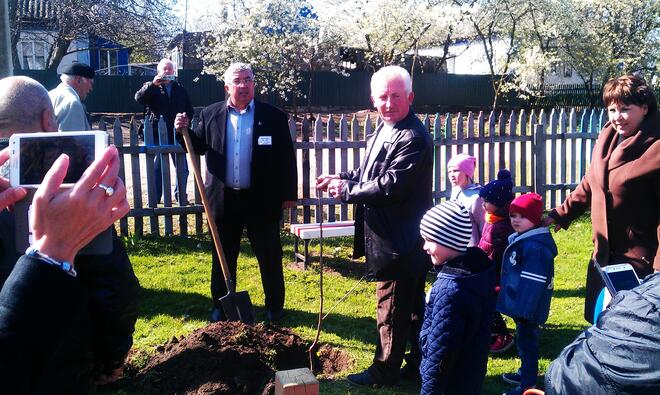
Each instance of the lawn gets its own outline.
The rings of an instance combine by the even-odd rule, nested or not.
[[[134,337],[133,363],[140,366],[159,344],[188,333],[207,324],[210,307],[209,277],[212,245],[209,238],[192,238],[173,237],[167,238],[125,239],[136,274],[142,286],[140,315]],[[540,367],[542,374],[550,362],[587,324],[582,317],[583,296],[586,267],[592,246],[590,239],[590,223],[587,217],[572,224],[569,231],[553,233],[560,252],[555,262],[555,291],[549,319],[541,336]],[[347,351],[356,360],[352,372],[359,372],[370,365],[375,346],[375,311],[374,284],[362,281],[332,312],[324,322],[320,340]],[[293,240],[288,234],[283,236],[286,288],[286,307],[288,314],[281,323],[311,342],[315,334],[319,303],[318,272],[316,262],[306,272],[292,266]],[[352,241],[349,237],[327,240],[324,249],[325,262],[328,269],[325,274],[325,310],[329,308],[354,286],[361,276],[363,261],[351,261]],[[262,288],[257,264],[248,242],[244,240],[239,263],[238,290],[248,290],[255,308],[257,320],[265,319]],[[419,388],[407,384],[375,390],[354,387],[345,381],[346,371],[341,377],[321,378],[321,394],[355,394],[359,393],[410,394],[418,393]],[[484,394],[498,394],[508,387],[500,379],[500,374],[517,369],[519,362],[513,349],[503,355],[489,358]],[[429,275],[427,287],[431,286],[433,278]],[[513,327],[513,322],[508,320],[509,327]],[[317,245],[312,250],[318,253]]]

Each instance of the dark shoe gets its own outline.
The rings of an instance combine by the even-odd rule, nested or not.
[[[376,381],[368,370],[366,370],[360,373],[351,374],[346,377],[348,381],[353,384],[371,387],[373,388],[377,388],[381,387],[384,383]]]
[[[276,311],[272,311],[268,310],[266,313],[267,317],[267,321],[272,322],[276,322],[282,319],[286,314],[284,309],[283,309]]]
[[[490,351],[491,354],[498,354],[503,353],[510,349],[514,344],[514,337],[508,334],[503,335],[496,335],[493,343],[491,344]]]
[[[218,308],[214,308],[211,313],[210,318],[210,322],[214,323],[217,322],[222,321],[226,321],[226,317],[222,309]]]
[[[419,370],[419,368],[414,366],[410,364],[407,364],[400,369],[400,378],[404,380],[416,383],[421,383],[421,376]]]
[[[506,382],[510,384],[519,386],[521,382],[521,377],[520,373],[516,372],[512,372],[514,373],[506,373],[502,375],[502,379]]]

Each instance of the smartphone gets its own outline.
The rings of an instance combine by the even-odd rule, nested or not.
[[[616,295],[617,292],[624,290],[629,290],[640,284],[640,281],[631,265],[627,263],[610,265],[601,268],[597,263],[596,266],[602,276],[606,286],[612,296]]]
[[[10,156],[10,164],[9,175],[11,187],[19,187],[36,188],[41,184],[47,172],[59,156],[63,153],[69,155],[69,167],[62,186],[69,187],[76,183],[94,160],[102,154],[107,145],[108,140],[107,133],[103,131],[81,131],[77,132],[27,133],[15,133],[9,138]]]
[[[177,78],[176,77],[175,75],[165,75],[160,78],[162,80],[166,80],[173,81]]]

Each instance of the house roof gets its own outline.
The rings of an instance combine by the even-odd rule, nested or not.
[[[52,0],[17,0],[16,5],[17,9],[17,13],[21,19],[43,20],[55,18],[55,7]]]

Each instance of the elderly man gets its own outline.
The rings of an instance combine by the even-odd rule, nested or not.
[[[410,76],[406,70],[397,66],[387,66],[374,73],[371,82],[371,99],[383,122],[367,138],[366,156],[360,167],[354,170],[336,175],[322,175],[317,178],[317,187],[343,202],[356,204],[354,250],[355,258],[366,254],[366,263],[369,277],[376,281],[378,343],[372,365],[362,373],[352,374],[346,378],[354,384],[371,386],[390,385],[398,382],[407,342],[411,342],[411,352],[407,359],[408,364],[401,370],[405,378],[417,378],[420,360],[418,341],[419,329],[423,319],[425,274],[430,267],[430,262],[422,249],[423,241],[419,233],[419,224],[424,214],[432,205],[432,144],[430,136],[410,108],[414,97]]]
[[[174,121],[177,113],[185,113],[188,119],[192,119],[194,111],[187,92],[184,87],[175,80],[174,64],[168,59],[162,59],[157,66],[158,74],[154,77],[153,81],[147,82],[135,93],[135,100],[145,106],[147,115],[152,124],[154,141],[157,145],[159,141],[158,123],[161,116],[163,116],[167,129],[167,140],[159,143],[164,144],[174,144]],[[182,194],[183,198],[179,200],[179,190],[178,179],[175,188],[175,196],[182,205],[187,203],[185,188],[189,173],[185,157],[181,165],[183,174],[182,181],[183,185]],[[156,193],[159,200],[162,196],[162,181],[161,158],[158,154],[155,159],[156,187]],[[171,154],[173,162],[177,166],[175,154]]]
[[[120,240],[114,236],[112,253],[108,255],[80,255],[70,259],[77,271],[77,282],[84,290],[85,298],[78,301],[82,313],[75,315],[75,324],[68,331],[68,336],[59,345],[57,351],[36,382],[32,383],[36,392],[69,393],[88,393],[93,390],[95,380],[104,381],[118,378],[121,374],[124,360],[132,344],[132,335],[137,317],[137,295],[139,286],[124,247]],[[52,105],[48,93],[38,82],[26,77],[8,77],[0,81],[0,137],[7,137],[16,132],[57,132],[57,125]],[[15,213],[3,210],[0,215],[0,286],[7,280],[19,257],[15,247]],[[69,214],[60,213],[60,220],[75,221],[77,213]],[[43,310],[32,317],[37,323]],[[33,210],[37,200],[38,192],[33,200]],[[7,190],[26,192],[22,188]],[[80,205],[80,211],[87,210],[86,206]],[[105,230],[111,226],[111,222],[106,224]],[[0,188],[5,184],[0,179]],[[77,251],[85,244],[77,246]]]
[[[235,63],[230,65],[224,74],[225,89],[229,96],[228,100],[210,105],[201,111],[199,124],[191,135],[195,153],[206,156],[207,171],[205,189],[210,200],[211,211],[219,227],[222,245],[231,274],[235,277],[241,237],[245,228],[260,267],[261,277],[265,295],[265,306],[268,320],[275,321],[284,315],[285,290],[282,263],[282,250],[280,238],[280,222],[283,208],[295,207],[297,197],[297,178],[295,157],[286,114],[280,110],[267,104],[254,100],[255,78],[249,64]],[[210,320],[217,321],[225,318],[219,299],[227,293],[215,250],[213,250],[211,289],[214,305]],[[188,128],[189,119],[185,113],[176,114],[175,129]]]
[[[57,87],[49,92],[49,95],[53,104],[55,114],[60,131],[81,131],[90,130],[91,128],[85,109],[82,102],[86,98],[93,88],[95,72],[90,66],[80,63],[73,63],[64,67],[60,76],[61,82]]]

